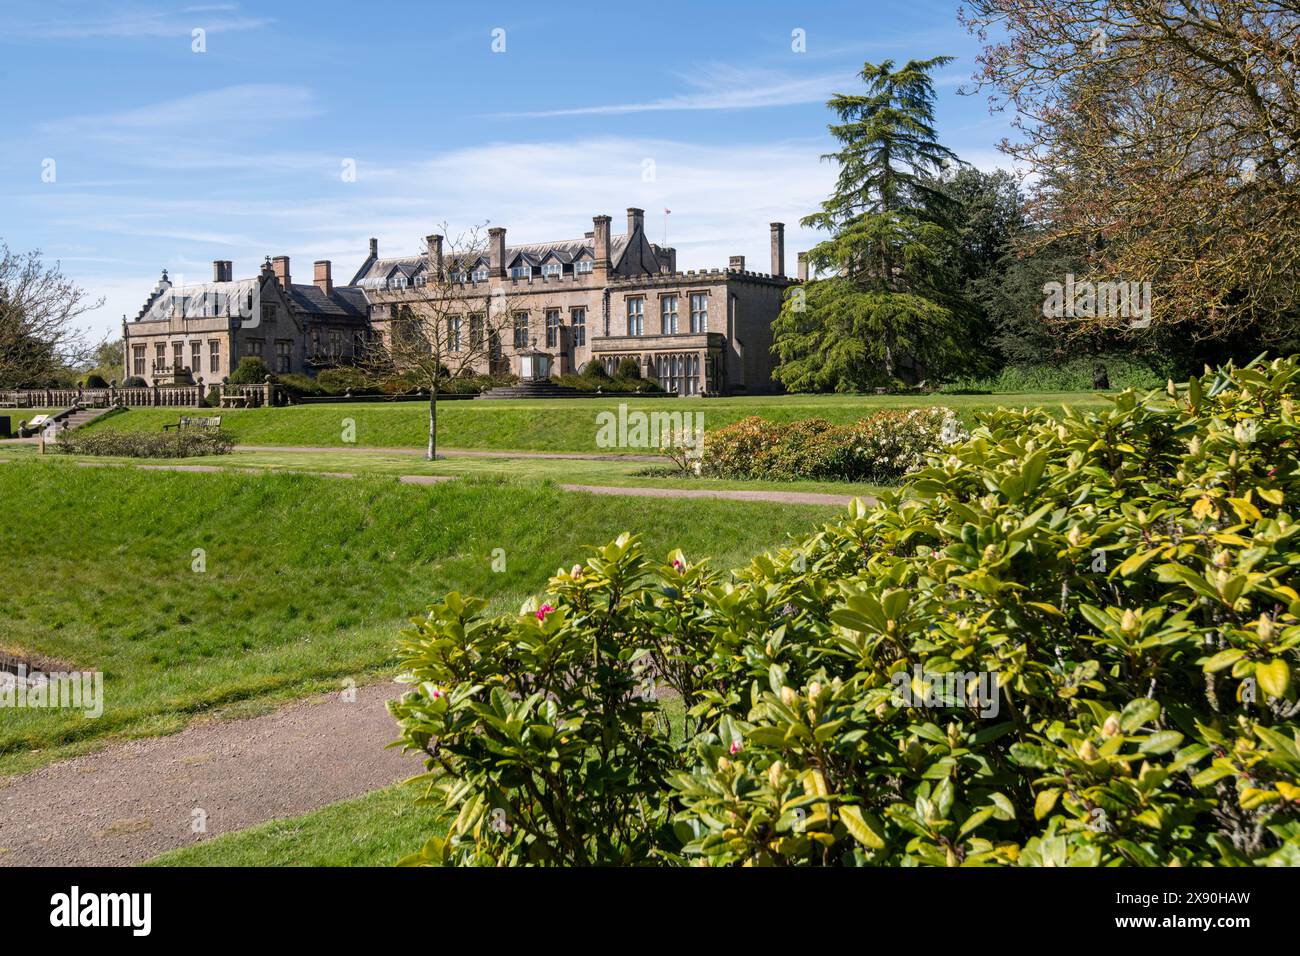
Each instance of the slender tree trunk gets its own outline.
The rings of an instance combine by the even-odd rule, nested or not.
[[[426,456],[427,460],[432,461],[436,460],[436,437],[437,415],[436,411],[437,387],[436,382],[431,384],[429,399],[428,416],[428,436]]]

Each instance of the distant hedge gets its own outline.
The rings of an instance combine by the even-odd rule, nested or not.
[[[99,430],[66,432],[60,435],[53,447],[59,452],[67,454],[118,457],[147,458],[181,458],[229,454],[234,444],[234,435],[224,430],[180,429],[166,432],[103,431]]]

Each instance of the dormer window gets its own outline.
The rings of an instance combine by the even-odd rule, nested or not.
[[[481,266],[475,268],[472,274],[472,278],[474,282],[478,282],[487,281],[489,273],[488,267]]]
[[[531,266],[525,264],[521,264],[512,267],[510,273],[512,279],[522,279],[531,277]]]
[[[422,274],[414,277],[413,285],[417,287],[422,287],[426,285],[426,276]]]
[[[400,274],[394,276],[389,279],[388,284],[389,289],[394,290],[399,290],[405,288],[406,284],[406,277]]]
[[[594,261],[590,259],[580,259],[575,264],[575,274],[589,274],[593,272]]]
[[[549,262],[542,265],[542,277],[561,277],[563,270],[562,263],[554,262]]]

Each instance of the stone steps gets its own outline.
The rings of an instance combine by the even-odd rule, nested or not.
[[[494,388],[478,395],[477,399],[521,399],[589,397],[592,393],[557,384],[549,381],[542,382],[528,382]]]

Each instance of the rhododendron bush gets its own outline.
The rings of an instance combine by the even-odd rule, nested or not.
[[[754,416],[707,433],[698,473],[705,476],[732,479],[792,480],[796,479],[891,482],[922,467],[928,455],[964,437],[964,431],[953,410],[941,407],[882,411],[851,425],[836,425],[818,418],[787,423],[773,422]]]
[[[426,864],[993,865],[1300,865],[1300,726],[1295,679],[1300,629],[1297,423],[1300,365],[1288,360],[1219,370],[1162,393],[1121,393],[1101,412],[997,411],[982,419],[969,438],[938,453],[907,485],[730,574],[680,552],[656,561],[627,535],[550,580],[546,593],[515,615],[485,617],[483,602],[450,594],[403,634],[402,655],[411,691],[392,705],[405,745],[426,754],[425,799],[446,807],[450,826],[407,861]]]

